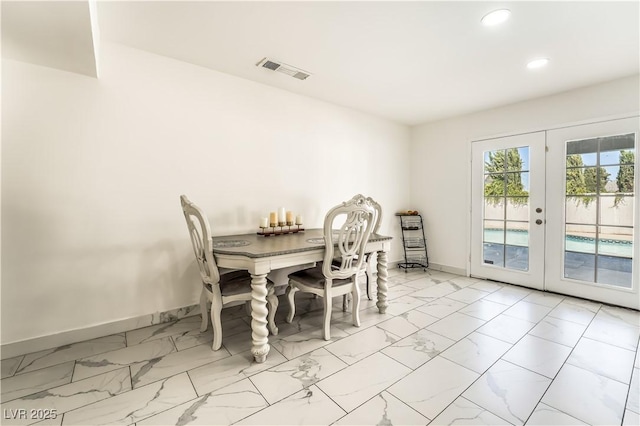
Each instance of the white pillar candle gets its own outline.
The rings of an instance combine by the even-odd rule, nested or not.
[[[284,223],[286,221],[286,217],[285,208],[283,207],[282,206],[279,210],[278,220],[280,223]]]
[[[298,225],[302,225],[303,221],[302,223],[302,217],[301,215],[297,215],[296,218],[295,224]]]
[[[268,227],[268,218],[266,217],[262,217],[260,221],[260,226],[261,228],[265,228]]]

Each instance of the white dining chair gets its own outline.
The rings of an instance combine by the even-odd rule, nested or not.
[[[324,298],[323,336],[325,340],[330,340],[330,325],[332,310],[332,297],[350,294],[353,301],[352,306],[352,321],[355,326],[360,326],[359,312],[360,292],[358,280],[365,257],[366,246],[373,229],[375,216],[375,210],[362,195],[357,195],[350,200],[331,209],[326,215],[324,222],[324,230],[325,248],[323,261],[318,263],[314,268],[302,270],[289,275],[289,285],[286,291],[289,307],[289,311],[286,321],[291,324],[295,315],[295,293],[299,291],[311,293]],[[333,262],[337,258],[340,262]]]
[[[211,302],[211,310],[210,315],[213,328],[213,338],[212,350],[219,350],[222,344],[222,335],[221,312],[223,306],[233,302],[244,301],[250,313],[251,289],[251,276],[246,270],[236,270],[221,274],[217,266],[213,252],[213,243],[210,225],[203,211],[185,196],[181,194],[180,199],[197,263],[201,275],[202,287],[200,303],[202,318],[201,329],[202,333],[208,328],[207,302]],[[267,281],[268,326],[272,334],[277,335],[278,331],[274,320],[279,301],[275,294],[273,282]]]
[[[362,266],[361,272],[365,275],[366,289],[366,293],[368,300],[372,300],[370,292],[370,284],[373,279],[374,270],[373,259],[373,252],[365,254],[365,259]],[[381,225],[382,209],[381,205],[370,197],[366,197],[365,201],[373,208],[375,212],[374,223],[372,233],[377,234],[379,231]],[[347,310],[349,303],[348,295],[345,295],[343,301],[343,309]],[[335,266],[340,263],[340,259],[334,258],[333,262]],[[353,197],[364,197],[360,194],[358,194]]]

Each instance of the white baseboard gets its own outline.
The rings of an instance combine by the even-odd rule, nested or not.
[[[174,321],[181,318],[200,314],[200,305],[193,305],[183,308],[179,308],[164,312],[159,312],[97,325],[84,328],[66,331],[50,335],[46,335],[15,342],[0,345],[0,359],[6,359],[25,354],[37,352],[75,343],[121,333],[143,327]],[[279,290],[283,293],[287,282],[287,275],[297,270],[314,266],[314,263],[275,271],[268,277],[279,286]]]
[[[429,264],[429,269],[439,271],[446,272],[458,275],[465,276],[469,276],[465,268],[461,268],[444,265],[432,263]]]
[[[463,276],[469,276],[465,268],[461,268],[429,262],[429,266],[427,269],[429,270],[445,272]],[[405,261],[401,260],[399,261],[389,262],[388,267],[389,269],[393,269],[398,268],[398,265]],[[420,269],[419,267],[415,269]],[[411,268],[408,269],[411,270]]]
[[[193,305],[188,307],[175,309],[164,312],[160,312],[98,325],[24,340],[1,345],[0,350],[1,359],[6,359],[30,353],[42,351],[87,340],[94,339],[124,332],[143,327],[174,321],[178,319],[200,314],[200,309],[199,305]]]
[[[171,310],[112,322],[63,332],[0,345],[0,359],[6,359],[26,354],[50,349],[79,342],[121,333],[143,327],[174,321],[178,319],[200,314],[199,304]],[[465,269],[430,263],[429,269],[467,276]],[[276,275],[272,278],[279,287],[280,293],[284,291],[286,282],[283,277],[287,275],[283,272],[282,276]],[[402,260],[389,262],[388,269],[395,269]],[[288,269],[285,273],[292,273]]]

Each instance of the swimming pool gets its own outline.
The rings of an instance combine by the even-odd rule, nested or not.
[[[505,234],[503,229],[488,228],[484,230],[484,243],[502,244],[505,243],[506,245],[524,247],[528,246],[529,236],[527,230],[521,230],[507,229]],[[598,239],[598,253],[604,255],[631,258],[633,257],[633,242],[615,239]],[[565,236],[565,250],[568,251],[582,253],[596,253],[596,238],[571,235]]]
[[[565,236],[564,277],[581,281],[603,283],[631,289],[633,280],[632,276],[633,262],[633,242],[614,239],[601,239],[596,243],[596,239],[582,236],[569,235]],[[523,271],[529,271],[529,266],[528,230],[507,230],[506,235],[503,229],[485,229],[483,248],[483,262],[494,266]],[[598,254],[596,255],[596,244],[598,249]]]

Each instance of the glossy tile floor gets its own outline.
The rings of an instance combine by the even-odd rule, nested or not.
[[[28,424],[53,416],[39,424],[208,425],[278,425],[301,424],[328,425],[526,424],[535,425],[638,425],[640,421],[640,360],[637,355],[640,332],[639,312],[523,288],[436,272],[394,270],[390,272],[389,307],[386,314],[379,314],[374,303],[363,298],[360,328],[352,326],[338,299],[332,316],[332,341],[321,339],[322,300],[297,293],[297,315],[292,325],[283,322],[289,306],[282,297],[277,317],[280,334],[269,337],[272,347],[266,363],[255,364],[250,353],[250,321],[242,305],[224,309],[224,346],[217,352],[210,351],[212,332],[199,333],[199,316],[136,330],[2,361],[2,424]]]

